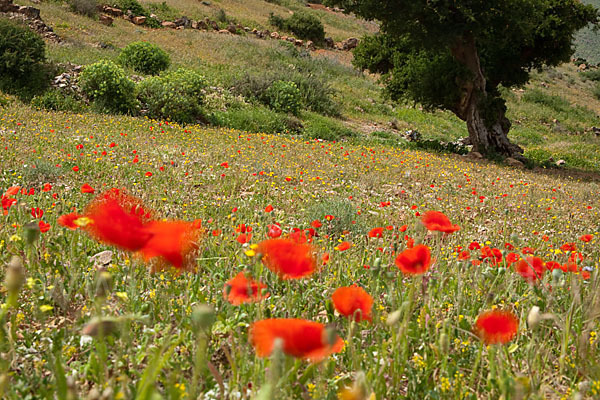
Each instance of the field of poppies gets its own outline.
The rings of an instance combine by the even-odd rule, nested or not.
[[[48,113],[10,102],[0,113],[1,194],[0,247],[2,290],[0,316],[0,393],[2,398],[115,399],[488,399],[597,398],[600,394],[598,339],[600,308],[598,182],[544,170],[532,171],[389,146],[342,143],[163,123],[151,120],[90,114]]]

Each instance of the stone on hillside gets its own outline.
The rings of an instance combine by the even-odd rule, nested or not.
[[[231,34],[231,32],[225,29],[221,29],[223,30],[219,30],[218,33],[223,34]]]
[[[508,166],[515,167],[522,167],[525,165],[520,161],[511,157],[509,157],[505,159],[505,161]]]
[[[229,24],[227,28],[227,32],[228,31],[233,34],[237,34],[237,27],[235,25],[231,24]]]
[[[165,21],[160,25],[165,28],[169,28],[173,29],[177,27],[176,24],[170,21]]]
[[[351,50],[357,47],[359,40],[356,38],[348,38],[342,42],[342,49],[345,50]]]
[[[306,42],[306,48],[310,50],[315,50],[315,47],[314,42],[309,40],[309,41]]]
[[[18,10],[19,13],[33,19],[40,19],[40,10],[36,8],[29,6],[20,6]]]
[[[102,13],[99,17],[99,22],[103,24],[103,25],[110,26],[113,24],[114,19],[110,16],[103,14]]]
[[[218,31],[221,29],[219,27],[217,23],[218,22],[212,21],[209,20],[208,22],[210,26],[211,26],[213,30]]]
[[[102,9],[103,12],[114,17],[119,17],[123,15],[123,11],[120,9],[108,6],[104,6]]]
[[[198,29],[198,22],[194,20],[192,20],[191,23],[191,29]]]
[[[559,159],[556,163],[556,166],[562,166],[566,165],[566,161],[562,159],[560,161]]]
[[[191,22],[186,16],[182,16],[182,17],[174,21],[174,22],[177,27],[181,27],[188,28],[191,26]]]
[[[324,39],[325,43],[325,47],[332,48],[335,46],[335,42],[334,42],[333,38],[329,37],[327,37]]]
[[[279,33],[277,32],[272,32],[270,36],[271,38],[275,39],[279,39],[280,37]]]
[[[482,154],[478,152],[474,151],[473,151],[465,155],[469,158],[474,159],[482,159],[484,158]]]
[[[302,47],[304,45],[304,41],[299,39],[296,39],[294,43],[297,46]]]
[[[197,22],[197,29],[206,30],[208,29],[208,26],[205,21],[200,20],[200,21]]]
[[[143,25],[146,21],[146,17],[144,16],[135,16],[137,17],[133,17],[131,21],[136,25]]]

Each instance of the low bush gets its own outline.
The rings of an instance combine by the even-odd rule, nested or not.
[[[170,64],[170,58],[168,54],[158,46],[148,42],[139,41],[128,44],[120,53],[118,59],[121,65],[132,68],[137,72],[144,74],[156,75],[168,68]]]
[[[136,0],[112,0],[110,4],[112,6],[121,9],[125,14],[129,10],[135,16],[149,16],[149,15],[143,6]]]
[[[339,140],[345,138],[350,138],[356,136],[356,133],[352,130],[344,126],[340,123],[336,121],[316,114],[311,114],[305,124],[304,135],[312,139],[320,139],[332,141]]]
[[[290,113],[294,115],[298,115],[302,104],[301,93],[294,82],[284,81],[274,81],[265,92],[265,97],[270,107],[274,110],[278,112]]]
[[[28,100],[36,94],[42,93],[48,86],[50,79],[49,67],[45,62],[45,44],[42,38],[24,25],[4,18],[0,18],[0,90],[17,95],[23,99]]]
[[[95,17],[98,12],[98,4],[97,0],[69,0],[69,4],[72,11],[78,14],[90,17]]]
[[[158,76],[148,78],[138,84],[137,95],[143,109],[146,110],[146,115],[151,118],[174,121],[182,123],[190,123],[195,122],[203,117],[203,112],[202,107],[204,96],[204,90],[207,85],[205,78],[199,73],[193,70],[180,68],[180,69]]]
[[[131,113],[135,111],[137,107],[137,103],[135,97],[135,83],[126,76],[125,72],[122,68],[111,61],[103,60],[85,67],[82,72],[79,79],[80,86],[83,92],[93,101],[95,106],[100,110],[105,112],[126,113]]]
[[[325,35],[324,27],[319,18],[311,14],[304,12],[296,12],[290,17],[286,19],[271,13],[269,19],[269,23],[279,29],[292,32],[299,38],[307,40],[311,40],[316,43],[321,43],[324,41]]]
[[[86,108],[86,104],[72,95],[63,92],[63,91],[53,89],[45,92],[44,94],[36,96],[31,100],[31,105],[37,108],[47,110],[58,111],[81,112]]]
[[[256,106],[254,107],[247,107],[230,109],[226,111],[216,111],[209,115],[208,120],[212,125],[252,132],[258,132],[271,134],[282,133],[296,133],[299,128],[297,119],[274,111],[262,106]]]

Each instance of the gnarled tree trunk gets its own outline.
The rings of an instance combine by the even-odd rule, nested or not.
[[[451,49],[452,56],[472,73],[472,78],[461,83],[462,92],[460,102],[453,111],[460,118],[467,123],[469,138],[474,150],[484,154],[493,152],[524,161],[523,150],[517,145],[510,142],[507,135],[510,129],[511,122],[505,117],[505,107],[496,107],[491,112],[487,108],[491,106],[494,94],[488,93],[486,80],[481,67],[475,41],[471,35],[457,41]]]

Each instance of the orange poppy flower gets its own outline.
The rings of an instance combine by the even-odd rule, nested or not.
[[[150,214],[145,212],[139,199],[127,195],[116,189],[113,189],[101,195],[91,202],[88,206],[83,216],[89,218],[90,223],[85,225],[85,230],[97,240],[126,250],[136,251],[143,247],[153,234],[144,229],[144,223],[149,220]]]
[[[475,333],[483,340],[485,344],[504,344],[510,342],[514,337],[518,331],[519,321],[510,311],[492,310],[480,314],[474,326]]]
[[[419,275],[425,273],[429,268],[431,264],[431,254],[429,248],[424,245],[418,245],[404,251],[398,255],[395,261],[396,266],[406,275]]]
[[[273,211],[274,207],[272,205],[268,205],[267,207],[266,205],[265,212],[267,213],[271,213],[269,212]]]
[[[462,261],[462,260],[466,260],[470,259],[470,252],[465,250],[466,251],[463,251],[459,254],[458,259]]]
[[[5,193],[4,196],[13,196],[19,193],[20,189],[20,187],[18,186],[14,186],[9,188],[8,188]]]
[[[267,319],[253,323],[250,328],[250,340],[256,351],[258,357],[267,357],[272,353],[276,339],[282,339],[283,352],[291,356],[315,362],[320,361],[333,353],[338,353],[344,348],[344,341],[336,334],[332,339],[333,344],[327,342],[326,326],[320,323],[301,319]]]
[[[86,182],[85,184],[81,186],[81,193],[88,194],[93,194],[95,191],[95,189],[88,184]]]
[[[540,258],[531,256],[524,259],[522,259],[517,262],[515,268],[516,272],[520,275],[527,281],[530,283],[535,283],[535,281],[542,278],[545,269],[544,262]]]
[[[339,245],[335,247],[335,250],[341,251],[345,251],[349,249],[350,249],[351,245],[349,242],[345,241],[339,244]]]
[[[51,225],[47,223],[43,222],[45,221],[40,220],[38,225],[39,225],[40,232],[43,233],[47,232],[51,227]]]
[[[316,260],[314,255],[312,246],[308,244],[302,244],[290,239],[271,239],[259,243],[256,252],[262,254],[262,262],[272,271],[276,273],[283,279],[297,279],[305,277],[312,274],[315,270],[316,266]]]
[[[322,225],[322,223],[318,220],[314,220],[311,224],[312,227],[317,229],[321,227]]]
[[[586,235],[582,235],[579,239],[584,242],[589,242],[593,239],[593,235],[591,234],[584,234]]]
[[[443,232],[449,234],[457,231],[461,228],[457,225],[453,225],[445,214],[437,211],[427,211],[421,219],[421,223],[430,231],[438,231]]]
[[[383,228],[381,227],[376,227],[378,228],[374,228],[368,233],[368,237],[373,238],[382,238],[383,234]]]
[[[152,221],[147,224],[144,231],[150,235],[150,238],[139,251],[146,261],[147,260],[158,257],[163,261],[167,262],[178,269],[189,270],[193,269],[194,261],[192,258],[193,253],[198,249],[198,243],[203,232],[200,221],[198,220],[193,222],[179,221]]]
[[[561,246],[560,248],[563,252],[572,251],[576,251],[576,244],[572,242],[568,243],[566,243]]]
[[[348,287],[339,287],[332,295],[332,299],[335,309],[342,315],[350,318],[354,318],[356,322],[360,322],[362,320],[372,321],[371,310],[372,312],[373,298],[362,288],[355,285]]]
[[[69,214],[61,215],[57,220],[58,224],[69,229],[74,230],[78,229],[80,227],[74,222],[82,216],[76,213],[71,213]]]
[[[265,289],[266,285],[260,282],[246,278],[246,277],[242,271],[233,278],[228,281],[225,285],[223,293],[225,299],[233,305],[240,305],[244,303],[260,301],[261,300],[269,297],[269,293],[263,293],[263,289]]]

